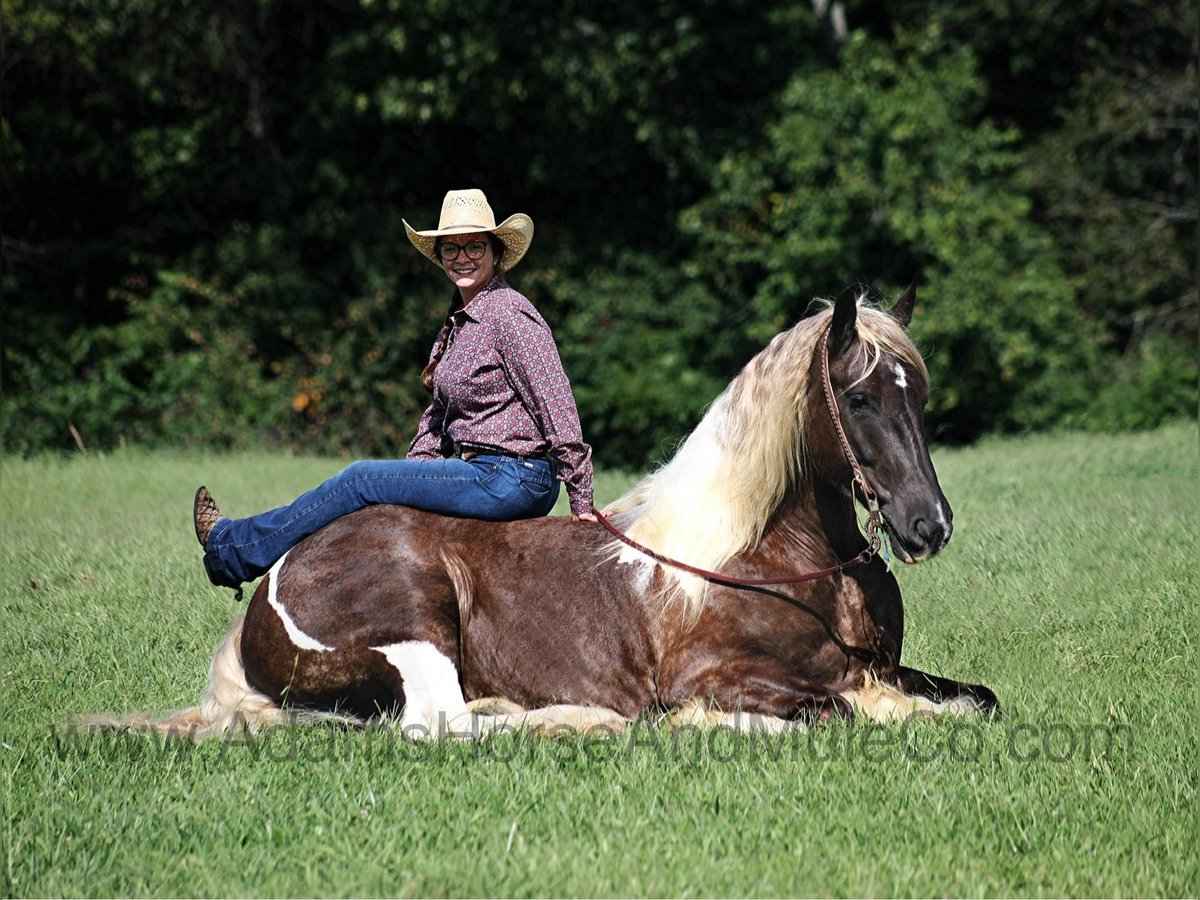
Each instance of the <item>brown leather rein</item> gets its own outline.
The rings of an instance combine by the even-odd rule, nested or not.
[[[868,518],[864,527],[869,545],[852,560],[808,573],[778,578],[743,579],[693,566],[659,553],[637,542],[620,531],[597,508],[592,510],[598,521],[617,539],[658,562],[722,585],[750,587],[798,583],[816,580],[838,574],[846,569],[866,564],[879,552],[883,544],[881,515],[876,495],[868,483],[845,434],[834,396],[829,370],[829,351],[828,344],[832,322],[824,331],[821,342],[822,348],[821,370],[824,399],[844,455],[852,471],[851,490],[851,503],[854,504],[854,486],[859,488],[868,509]]]

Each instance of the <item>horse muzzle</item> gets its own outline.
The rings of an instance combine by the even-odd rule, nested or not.
[[[917,514],[901,515],[894,504],[881,503],[881,513],[894,552],[905,564],[914,564],[936,555],[948,544],[953,530],[952,515],[947,504],[943,501]]]

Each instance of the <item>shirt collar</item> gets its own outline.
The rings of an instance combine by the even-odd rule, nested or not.
[[[501,274],[496,274],[484,286],[468,304],[452,314],[451,318],[462,316],[478,322],[494,302],[499,291],[508,288],[507,282]]]

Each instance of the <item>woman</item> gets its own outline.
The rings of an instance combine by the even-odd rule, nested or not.
[[[528,299],[510,287],[504,277],[527,253],[534,230],[530,217],[517,213],[498,225],[482,190],[461,190],[445,195],[438,230],[417,232],[404,220],[409,241],[456,285],[449,312],[421,379],[433,396],[405,459],[358,461],[287,506],[244,519],[223,518],[205,486],[196,491],[193,513],[196,535],[204,549],[204,565],[212,583],[234,588],[265,573],[287,550],[334,519],[373,503],[398,504],[447,515],[495,520],[530,518],[549,514],[558,496],[560,480],[566,487],[573,517],[593,520],[591,447],[584,443],[575,402],[550,329]]]

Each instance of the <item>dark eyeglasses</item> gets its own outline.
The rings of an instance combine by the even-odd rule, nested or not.
[[[450,262],[456,259],[462,250],[469,260],[479,260],[485,255],[490,245],[487,241],[472,241],[462,246],[449,242],[441,242],[437,248],[438,255],[445,262]]]

